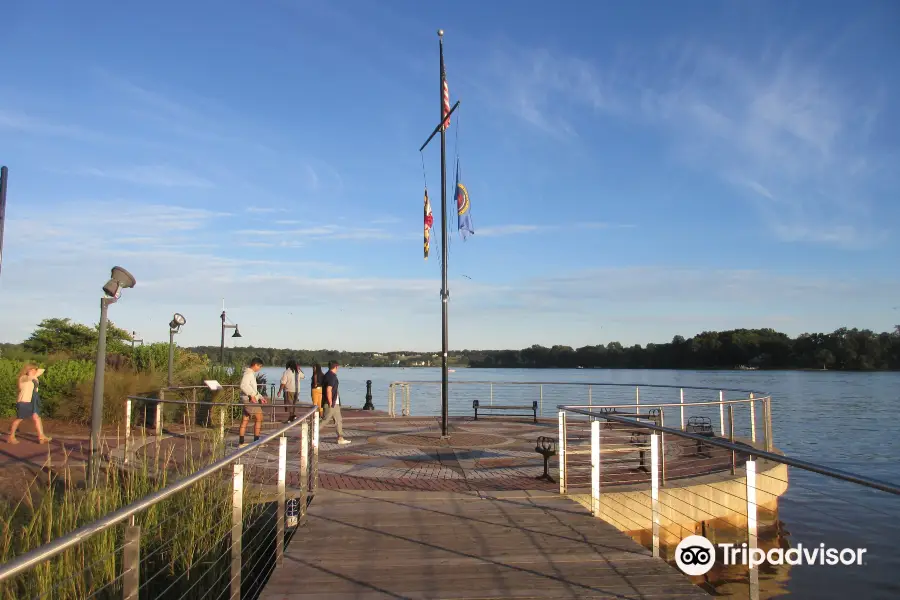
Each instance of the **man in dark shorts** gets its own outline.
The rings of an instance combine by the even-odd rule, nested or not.
[[[337,443],[343,445],[350,444],[351,441],[343,437],[342,420],[340,409],[339,384],[337,373],[340,365],[335,361],[329,362],[329,371],[324,375],[322,387],[323,391],[322,396],[322,402],[324,409],[324,415],[319,427],[320,430],[334,421],[338,438]]]
[[[263,413],[260,405],[266,403],[266,397],[258,392],[256,375],[263,365],[261,358],[254,358],[243,374],[240,385],[240,396],[241,402],[248,405],[244,406],[244,413],[239,431],[239,445],[243,445],[246,430],[250,417],[254,417],[254,441],[259,440],[263,418]]]

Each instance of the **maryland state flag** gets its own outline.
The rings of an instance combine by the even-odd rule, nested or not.
[[[457,160],[455,194],[456,198],[458,215],[458,230],[465,241],[469,234],[474,234],[474,229],[471,218],[469,196],[466,187],[460,182],[459,167],[459,163]]]
[[[424,197],[424,257],[427,261],[429,255],[431,230],[433,227],[433,218],[431,206],[426,187]]]

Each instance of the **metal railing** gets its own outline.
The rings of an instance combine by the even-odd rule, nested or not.
[[[682,430],[686,424],[687,411],[696,416],[705,416],[718,425],[719,432],[724,435],[727,427],[728,407],[732,405],[737,409],[735,423],[736,435],[754,440],[761,436],[770,440],[772,397],[758,391],[741,389],[651,384],[632,384],[601,382],[576,382],[450,381],[450,414],[458,416],[473,414],[472,403],[477,399],[481,406],[521,404],[530,406],[532,402],[538,401],[538,415],[555,417],[555,406],[560,404],[571,405],[598,406],[635,411],[661,409],[669,413],[670,423],[677,413]],[[411,416],[415,407],[416,416],[429,416],[440,413],[440,381],[396,381],[389,384],[387,409],[389,416],[398,416],[398,399],[400,416]]]
[[[142,445],[143,454],[132,452],[128,467],[110,465],[106,475],[111,484],[97,493],[113,494],[120,488],[131,490],[138,499],[0,565],[0,598],[159,599],[207,598],[237,600],[257,597],[272,570],[282,563],[286,539],[295,533],[318,486],[319,416],[316,408],[301,409],[296,420],[228,454],[223,432],[213,430],[207,453],[189,446],[182,454],[184,463],[205,460],[211,463],[166,486],[167,468],[180,456],[175,445],[167,452],[160,443]],[[188,444],[187,438],[172,438],[170,443]],[[140,487],[158,488],[142,495]]]
[[[602,411],[594,406],[558,406],[560,493],[569,495],[589,508],[591,512],[639,541],[655,556],[676,564],[677,543],[691,535],[707,537],[713,548],[707,574],[693,578],[695,582],[720,594],[757,599],[783,595],[782,582],[790,565],[780,564],[787,544],[778,515],[778,500],[788,491],[789,468],[856,486],[845,498],[826,490],[829,486],[802,486],[810,510],[828,512],[824,507],[842,503],[855,512],[869,511],[883,520],[885,516],[900,514],[900,485],[786,456],[771,447],[771,434],[759,442],[737,439],[729,426],[727,436],[716,435],[703,419],[690,420],[686,429],[665,425],[663,420]],[[860,498],[861,489],[876,490],[888,511]],[[851,565],[843,548],[831,564]],[[865,574],[855,587],[863,597],[873,597],[877,594],[865,594]],[[852,559],[857,566],[866,550],[857,548]],[[878,532],[870,532],[869,542],[880,544]],[[893,556],[892,548],[881,556],[883,562]],[[763,431],[771,431],[770,421],[764,421]],[[572,460],[580,455],[588,457],[587,461]],[[734,405],[729,403],[727,414],[732,414]],[[847,517],[834,513],[836,521]],[[811,545],[819,549],[818,539]]]

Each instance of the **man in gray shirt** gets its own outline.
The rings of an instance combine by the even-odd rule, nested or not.
[[[260,404],[266,404],[266,397],[258,392],[256,375],[262,366],[262,359],[254,358],[243,374],[240,385],[240,401],[245,404],[243,416],[239,430],[239,445],[243,445],[247,425],[252,415],[254,419],[254,441],[259,440],[263,418],[263,413]]]

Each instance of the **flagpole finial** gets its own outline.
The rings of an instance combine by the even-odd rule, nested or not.
[[[443,37],[444,33],[444,30],[440,29],[437,32],[437,33],[439,37]]]

